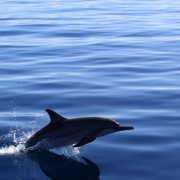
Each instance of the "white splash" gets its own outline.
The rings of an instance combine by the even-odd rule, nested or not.
[[[71,146],[66,146],[61,148],[60,147],[60,152],[66,156],[66,157],[77,156],[80,152],[80,147],[75,147],[75,148]]]
[[[6,155],[19,154],[26,151],[25,148],[24,143],[25,145],[26,140],[32,135],[32,131],[31,133],[26,133],[20,130],[21,129],[17,129],[15,130],[11,131],[6,135],[0,137],[0,143],[1,141],[4,142],[9,141],[13,143],[13,145],[6,145],[2,147],[0,147],[0,155]]]
[[[24,147],[21,145],[16,146],[12,145],[8,146],[0,148],[0,155],[5,155],[10,154],[8,155],[13,154],[18,154],[24,150]]]

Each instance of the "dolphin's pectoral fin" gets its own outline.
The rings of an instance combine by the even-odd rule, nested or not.
[[[79,147],[89,143],[95,140],[97,138],[93,137],[85,137],[80,140],[80,141],[73,145],[73,147]]]
[[[67,119],[63,117],[54,111],[50,109],[49,109],[44,110],[49,114],[51,122],[50,123],[58,122],[62,121],[62,122]]]

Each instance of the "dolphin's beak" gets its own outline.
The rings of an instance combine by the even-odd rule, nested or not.
[[[120,131],[129,130],[133,130],[135,128],[131,127],[123,126],[119,126],[118,129]]]

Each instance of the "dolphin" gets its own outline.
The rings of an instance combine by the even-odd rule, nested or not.
[[[50,123],[38,131],[27,140],[25,144],[25,148],[30,149],[38,148],[43,149],[52,149],[65,146],[71,145],[74,147],[79,147],[89,143],[93,141],[98,137],[99,137],[112,133],[120,131],[128,130],[132,130],[133,128],[134,127],[121,126],[120,124],[113,120],[108,118],[96,117],[87,117],[68,119],[60,115],[54,111],[50,109],[46,109],[45,111],[49,114],[50,118]]]

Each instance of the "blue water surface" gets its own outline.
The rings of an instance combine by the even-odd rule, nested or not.
[[[1,0],[0,5],[0,125],[0,180],[29,180],[64,179],[115,180],[176,180],[180,179],[179,167],[180,163],[180,65],[179,61],[180,55],[180,1],[160,0],[98,0],[68,0]],[[45,108],[51,108],[68,118],[88,116],[99,116],[113,118],[121,124],[135,127],[133,131],[118,132],[98,139],[82,148],[78,153],[78,157],[66,157],[55,154],[28,154],[19,152],[28,136],[49,122],[49,118],[45,112]]]

